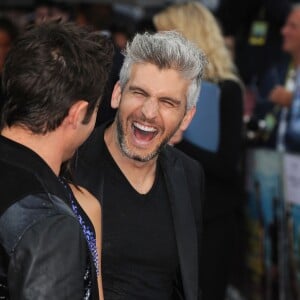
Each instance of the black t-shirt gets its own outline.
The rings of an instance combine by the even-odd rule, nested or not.
[[[104,190],[102,202],[103,220],[102,270],[105,300],[129,299],[148,300],[164,300],[171,299],[172,291],[172,285],[179,267],[177,250],[172,215],[166,187],[162,173],[158,166],[155,181],[150,191],[146,194],[140,194],[131,186],[106,149],[105,157],[106,167]]]

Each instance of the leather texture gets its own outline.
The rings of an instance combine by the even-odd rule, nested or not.
[[[91,262],[91,258],[86,241],[79,223],[68,204],[68,195],[56,176],[48,166],[38,155],[21,145],[13,142],[0,136],[0,189],[3,196],[0,203],[0,299],[20,300],[59,299],[83,299],[84,291],[84,278],[87,266]],[[90,299],[98,299],[97,282],[93,273],[93,294]]]

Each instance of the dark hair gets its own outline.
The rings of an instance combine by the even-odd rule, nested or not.
[[[4,105],[1,116],[1,128],[16,124],[24,126],[34,133],[43,134],[56,129],[67,115],[70,107],[78,100],[86,100],[89,104],[87,114],[84,122],[88,122],[103,93],[112,61],[113,49],[111,41],[104,37],[71,23],[64,23],[52,21],[37,25],[27,31],[16,40],[7,57],[3,73],[3,85],[8,99]]]

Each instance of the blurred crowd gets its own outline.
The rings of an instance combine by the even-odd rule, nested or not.
[[[291,94],[281,99],[283,92],[277,86],[284,86],[286,68],[297,54],[297,29],[299,18],[295,13],[291,21],[288,17],[292,6],[297,4],[297,0],[257,0],[253,1],[223,0],[198,1],[209,10],[218,23],[227,48],[232,58],[232,62],[235,68],[236,75],[244,86],[243,95],[243,117],[245,125],[243,136],[248,145],[261,145],[276,148],[285,149],[284,142],[277,142],[280,121],[290,117],[286,110],[282,117],[282,109],[291,106]],[[111,36],[116,46],[113,68],[105,97],[109,99],[113,84],[118,80],[118,74],[123,58],[121,52],[125,47],[128,40],[137,32],[157,30],[153,23],[154,15],[168,6],[169,2],[144,7],[130,4],[124,4],[126,1],[101,4],[77,2],[73,5],[69,2],[44,0],[34,1],[32,6],[27,5],[0,5],[0,74],[6,54],[17,34],[25,30],[28,26],[39,23],[47,19],[60,19],[64,21],[72,21],[83,26],[90,26],[100,33]],[[99,115],[98,124],[114,116],[114,111],[110,108],[109,101],[104,101]],[[297,144],[291,142],[290,151],[298,151]],[[199,28],[199,23],[191,26],[197,35]],[[178,29],[178,22],[174,19],[171,28]],[[210,63],[208,68],[209,72],[214,63]],[[173,1],[179,4],[183,1]]]

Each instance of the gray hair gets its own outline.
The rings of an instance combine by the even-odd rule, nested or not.
[[[151,63],[155,65],[160,69],[174,69],[181,73],[182,77],[191,81],[187,94],[187,109],[189,109],[196,105],[200,91],[201,81],[207,61],[203,52],[194,44],[183,37],[182,35],[175,31],[163,31],[152,34],[146,32],[143,34],[136,34],[131,43],[128,43],[125,52],[125,57],[123,65],[120,72],[120,85],[123,90],[128,81],[132,66],[136,63]]]

